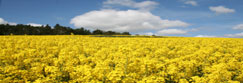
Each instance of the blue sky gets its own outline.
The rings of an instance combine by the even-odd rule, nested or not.
[[[178,36],[195,37],[193,36],[204,37],[243,37],[243,0],[1,0],[0,7],[0,23],[2,24],[6,23],[13,24],[29,24],[35,26],[48,24],[52,26],[58,23],[65,26],[69,26],[75,28],[84,27],[91,30],[96,29],[108,30],[121,31],[128,31],[134,34],[145,34],[149,35],[153,34],[157,35]]]

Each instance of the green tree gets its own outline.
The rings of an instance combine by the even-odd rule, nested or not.
[[[94,30],[92,34],[95,35],[103,35],[105,33],[101,30],[97,29],[95,30]]]

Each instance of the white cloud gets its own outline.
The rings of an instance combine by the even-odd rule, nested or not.
[[[171,27],[186,27],[190,25],[188,23],[177,20],[172,20],[174,21],[161,19],[159,16],[156,16],[149,12],[145,12],[134,10],[121,11],[115,10],[101,10],[99,11],[92,11],[75,17],[71,19],[70,23],[73,24],[74,24],[75,27],[83,27],[91,29],[111,30],[114,31],[125,31],[134,32],[150,30],[157,30],[166,28]]]
[[[137,32],[139,33],[134,33],[135,35],[139,34],[140,35],[146,35],[151,36],[156,34],[152,32]]]
[[[198,35],[196,36],[194,37],[216,37],[218,36],[206,35]]]
[[[147,32],[147,33],[144,34],[146,35],[153,35],[155,34],[151,32]]]
[[[137,2],[133,0],[108,0],[104,2],[103,1],[104,6],[108,6],[117,5],[129,7],[133,8],[137,8],[141,10],[150,10],[155,8],[156,5],[157,7],[158,3],[153,1],[149,1]]]
[[[42,24],[30,23],[26,24],[32,26],[37,27],[44,26]]]
[[[17,25],[17,23],[11,22],[7,23],[10,25]]]
[[[0,18],[0,24],[6,24],[9,23],[2,18]]]
[[[175,35],[182,34],[186,34],[187,32],[188,31],[177,29],[163,29],[165,30],[161,30],[157,32],[157,35],[166,35],[177,34]]]
[[[18,24],[14,22],[10,22],[6,21],[2,18],[0,18],[0,24],[7,24],[12,25],[16,25]],[[28,25],[35,26],[35,27],[40,26],[42,26],[42,24],[30,23],[26,24]]]
[[[234,13],[236,11],[233,9],[227,8],[223,6],[216,6],[214,7],[209,7],[210,10],[217,13],[217,14],[230,13]]]
[[[232,28],[238,30],[243,30],[243,24],[239,24],[235,26]]]
[[[201,30],[198,28],[193,28],[188,31],[195,32]]]
[[[6,24],[13,25],[17,25],[17,23],[5,21],[3,18],[0,18],[0,24]]]
[[[198,5],[196,1],[190,0],[186,1],[183,3],[188,4],[193,6],[197,6]]]
[[[243,32],[239,33],[233,34],[228,34],[224,35],[227,37],[238,38],[243,38]]]

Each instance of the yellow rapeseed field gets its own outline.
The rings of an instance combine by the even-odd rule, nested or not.
[[[136,82],[141,83],[186,83],[190,82],[195,83],[218,83],[222,82],[227,83],[243,83],[243,39],[223,38],[140,38],[96,37],[69,35],[64,36],[0,36],[0,83],[43,83],[55,83],[59,82],[82,83],[124,83],[132,83]]]

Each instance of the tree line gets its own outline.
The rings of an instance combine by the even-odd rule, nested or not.
[[[79,35],[132,35],[128,32],[121,32],[123,33],[112,31],[104,31],[97,29],[93,31],[88,30],[84,28],[80,28],[74,29],[69,27],[58,25],[60,24],[56,24],[53,28],[47,24],[48,25],[42,26],[34,26],[21,24],[13,25],[5,24],[1,24],[0,27],[0,35],[8,35],[12,34],[17,35],[68,35],[72,34]]]

